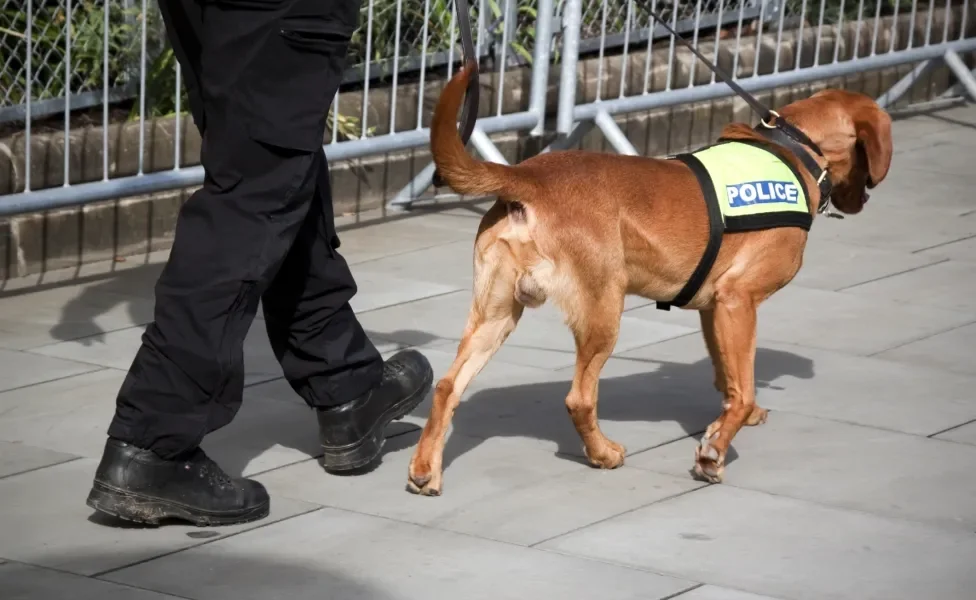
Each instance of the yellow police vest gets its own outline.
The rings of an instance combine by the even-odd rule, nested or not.
[[[685,285],[671,302],[656,302],[658,309],[670,310],[670,306],[683,306],[691,301],[704,282],[718,254],[724,233],[750,231],[780,227],[798,227],[808,231],[813,219],[809,201],[810,196],[801,176],[794,167],[760,144],[748,141],[722,141],[697,151],[672,157],[687,165],[696,176],[706,202],[709,219],[709,237],[704,254]]]
[[[681,157],[695,172],[707,201],[717,202],[721,213],[725,231],[731,232],[794,226],[809,230],[812,223],[812,213],[809,203],[809,194],[801,176],[791,165],[763,146],[743,141],[723,141]]]

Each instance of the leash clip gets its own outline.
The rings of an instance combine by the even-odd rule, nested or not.
[[[775,129],[777,127],[776,125],[767,123],[765,119],[761,118],[760,123],[767,128],[771,129]],[[778,119],[781,118],[777,112],[772,110],[768,110],[768,113]]]

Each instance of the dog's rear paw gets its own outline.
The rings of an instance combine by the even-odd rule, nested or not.
[[[609,440],[606,440],[598,451],[592,452],[584,446],[584,452],[591,464],[596,467],[606,469],[614,469],[623,465],[625,458],[626,450],[624,446]]]

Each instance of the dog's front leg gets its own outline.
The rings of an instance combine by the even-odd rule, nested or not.
[[[716,341],[714,324],[715,316],[714,310],[708,309],[704,309],[699,311],[700,322],[707,349],[713,365],[714,373],[714,387],[724,396],[726,392],[726,385],[724,373],[720,360],[718,346]]]
[[[724,371],[715,334],[715,310],[700,310],[700,319],[704,338],[714,369],[714,386],[724,397],[726,393],[726,384]],[[757,403],[753,407],[744,425],[755,426],[765,422],[768,414],[766,409],[761,408]]]
[[[708,427],[696,451],[694,472],[699,477],[713,483],[721,482],[723,473],[726,454],[732,440],[743,425],[756,425],[766,420],[766,411],[755,404],[754,365],[756,350],[756,303],[748,294],[719,294],[714,309],[702,312],[702,324],[707,346],[716,370],[716,386],[724,395],[723,414]]]

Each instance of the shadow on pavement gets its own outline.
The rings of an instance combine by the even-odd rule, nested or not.
[[[584,463],[580,440],[563,406],[571,384],[566,380],[478,390],[461,402],[453,421],[454,429],[445,447],[444,466],[448,468],[452,461],[477,447],[486,439],[496,437],[523,437],[555,442],[559,456]],[[686,435],[698,435],[721,413],[721,397],[713,386],[713,366],[708,358],[690,364],[645,360],[648,372],[618,377],[603,377],[599,385],[598,412],[601,428],[613,439],[613,423],[642,422],[676,422]],[[756,388],[784,389],[774,384],[781,376],[808,379],[814,377],[814,363],[809,359],[786,351],[758,348],[756,362]],[[426,419],[430,404],[426,402],[414,414]],[[730,451],[727,463],[734,459],[734,454]]]
[[[275,557],[224,549],[196,554],[192,569],[187,569],[187,560],[178,553],[172,558],[164,557],[156,561],[129,561],[125,555],[110,553],[102,554],[86,552],[83,557],[65,556],[53,554],[38,557],[32,562],[52,567],[39,567],[15,561],[0,561],[0,585],[5,600],[47,600],[70,597],[74,600],[102,600],[106,598],[137,598],[147,600],[166,600],[178,598],[234,598],[238,600],[265,600],[269,598],[287,598],[291,600],[338,598],[345,600],[394,600],[398,596],[367,582],[363,573],[345,574],[338,565],[331,565],[332,557],[309,554],[301,561],[288,561],[283,557]],[[86,578],[66,572],[79,563],[87,565],[98,564],[120,566],[94,578]],[[131,571],[119,573],[130,562],[135,563]],[[214,540],[229,537],[214,529],[218,536]],[[144,532],[146,536],[153,536],[152,530]]]

